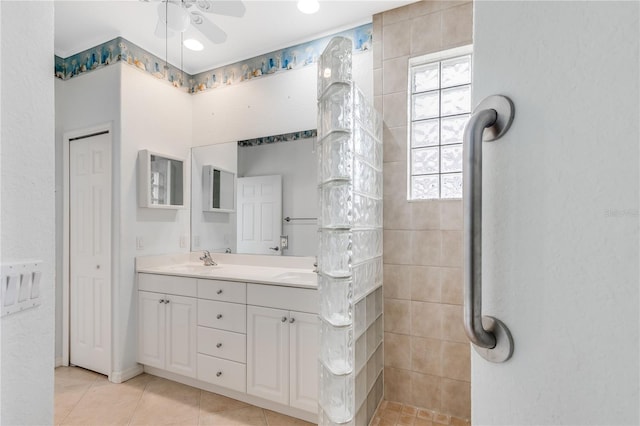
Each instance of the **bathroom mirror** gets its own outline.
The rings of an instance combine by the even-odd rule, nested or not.
[[[147,150],[140,150],[138,156],[138,203],[139,207],[151,208],[184,208],[184,161],[180,159],[164,155],[151,152]]]
[[[279,214],[280,219],[272,221],[278,225],[272,236],[275,242],[264,254],[302,256],[315,256],[317,248],[317,162],[315,150],[315,130],[248,140],[209,145],[192,148],[191,251],[207,250],[214,252],[249,253],[241,248],[246,245],[241,243],[238,251],[238,229],[258,233],[258,227],[267,220],[256,219],[261,223],[247,221],[248,212],[264,209],[257,205],[249,209],[241,209],[243,201],[252,189],[243,182],[254,182],[256,178],[270,179],[277,175],[281,177],[281,207]],[[230,212],[203,208],[205,204],[206,168],[228,172],[227,178],[235,177],[235,208]],[[282,248],[281,236],[286,237],[286,248]],[[238,217],[243,210],[244,224]]]
[[[203,181],[203,202],[202,207],[204,212],[223,212],[230,213],[235,211],[235,174],[211,165],[205,165],[203,169],[202,177]]]

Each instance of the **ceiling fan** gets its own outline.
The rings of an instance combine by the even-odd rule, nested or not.
[[[242,0],[140,0],[144,2],[159,2],[158,9],[158,21],[156,26],[155,35],[162,38],[173,36],[176,32],[181,33],[186,31],[190,24],[212,42],[217,44],[222,43],[226,40],[227,34],[217,25],[207,18],[207,14],[216,14],[235,17],[240,17],[244,16],[246,10]]]

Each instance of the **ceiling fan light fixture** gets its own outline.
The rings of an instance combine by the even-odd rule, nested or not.
[[[184,47],[185,47],[190,50],[195,51],[202,51],[204,48],[203,44],[198,40],[197,39],[189,38],[190,39],[185,39],[183,42]]]
[[[172,30],[179,32],[184,32],[189,27],[191,19],[188,11],[178,4],[168,1],[160,4],[158,8],[159,16],[161,22],[166,22],[167,27]]]
[[[303,13],[307,14],[311,14],[316,13],[319,9],[320,6],[318,0],[298,0],[297,5],[298,9]]]

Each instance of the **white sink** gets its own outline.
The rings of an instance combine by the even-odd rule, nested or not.
[[[312,284],[316,282],[317,278],[317,274],[313,272],[285,272],[287,273],[280,274],[274,277],[274,279],[280,282],[287,283],[293,283]]]
[[[215,268],[219,268],[219,265],[213,266],[206,266],[202,264],[179,264],[175,265],[169,265],[165,267],[169,271],[179,273],[189,273],[195,274],[202,273]]]

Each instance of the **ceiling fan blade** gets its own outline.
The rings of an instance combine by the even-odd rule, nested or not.
[[[246,8],[241,0],[195,0],[196,6],[203,12],[235,17],[243,17],[246,11]]]
[[[210,40],[214,43],[218,44],[226,41],[227,35],[222,29],[212,22],[204,17],[201,12],[195,11],[191,11],[191,21],[194,27],[198,30]]]

